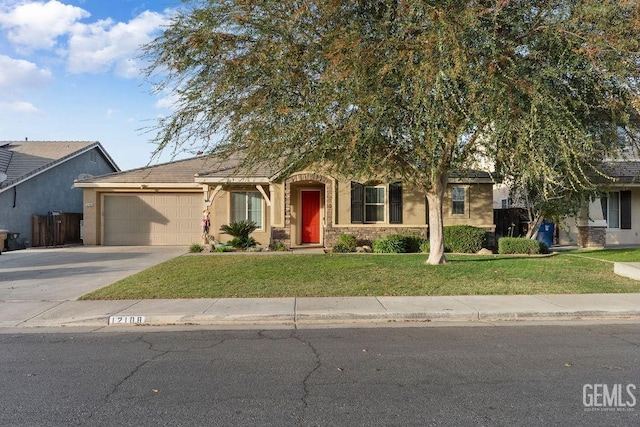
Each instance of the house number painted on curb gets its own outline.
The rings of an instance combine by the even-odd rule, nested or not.
[[[109,324],[137,324],[144,323],[145,321],[145,317],[143,316],[111,316],[109,319]]]

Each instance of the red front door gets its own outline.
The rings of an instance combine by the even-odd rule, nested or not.
[[[313,190],[301,191],[301,220],[302,224],[301,228],[301,243],[320,243],[320,191]]]

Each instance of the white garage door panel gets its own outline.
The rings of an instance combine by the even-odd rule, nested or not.
[[[131,195],[105,195],[103,212],[104,240],[104,245],[187,245],[200,241],[200,224],[202,205],[202,194],[133,194]]]

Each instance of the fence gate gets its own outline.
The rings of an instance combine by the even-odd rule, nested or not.
[[[47,215],[32,215],[32,239],[31,246],[35,247],[44,246],[56,246],[82,243],[80,225],[84,215],[81,213],[72,213],[51,212]]]

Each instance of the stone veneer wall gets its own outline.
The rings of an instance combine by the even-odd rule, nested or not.
[[[313,181],[324,184],[324,195],[325,199],[324,204],[326,224],[325,230],[333,226],[333,192],[331,188],[332,182],[329,178],[315,173],[303,173],[292,176],[285,181],[284,196],[284,204],[285,208],[284,221],[284,227],[272,227],[271,236],[271,245],[281,242],[288,247],[291,247],[293,243],[291,236],[291,184],[302,181]],[[325,240],[324,245],[328,246]]]
[[[578,246],[583,248],[594,247],[604,247],[606,243],[606,227],[582,226],[578,226]]]
[[[376,227],[339,227],[325,228],[324,233],[324,247],[333,247],[334,245],[342,234],[351,234],[357,237],[359,244],[364,244],[371,245],[375,239],[388,236],[388,235],[409,233],[427,237],[427,227],[386,227],[382,226]]]

